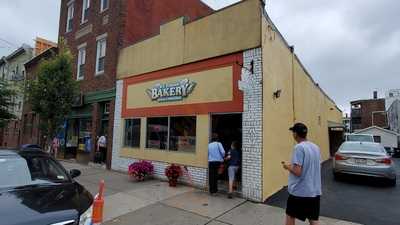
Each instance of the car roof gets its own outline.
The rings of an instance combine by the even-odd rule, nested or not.
[[[342,145],[348,144],[349,145],[356,145],[368,147],[378,147],[383,146],[379,143],[373,142],[368,142],[352,141],[346,141],[345,143],[344,141]]]
[[[17,151],[16,150],[4,149],[0,149],[0,156],[16,155],[18,155]]]
[[[36,155],[40,155],[44,156],[48,155],[48,154],[40,149],[36,148],[26,148],[24,149],[17,150],[15,149],[0,149],[0,157],[3,156],[12,156],[32,154]]]

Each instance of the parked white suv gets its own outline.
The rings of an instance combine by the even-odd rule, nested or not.
[[[375,142],[374,139],[373,135],[365,134],[347,134],[345,138],[345,141],[358,142]]]

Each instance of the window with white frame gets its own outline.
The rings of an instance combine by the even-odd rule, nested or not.
[[[101,1],[100,8],[100,12],[102,12],[106,10],[107,8],[108,10],[108,6],[109,2],[108,0],[99,0]]]
[[[81,22],[82,24],[86,22],[87,22],[89,13],[90,1],[91,0],[83,0],[82,9],[82,13]]]
[[[96,75],[103,73],[105,68],[105,64],[106,48],[106,36],[100,38],[98,38],[97,42],[96,61]]]
[[[68,32],[72,31],[73,25],[74,8],[74,4],[72,3],[68,5],[67,12],[67,17],[66,32]]]
[[[78,55],[77,72],[77,80],[83,80],[85,75],[85,70],[86,52],[86,46],[83,46],[78,49]]]

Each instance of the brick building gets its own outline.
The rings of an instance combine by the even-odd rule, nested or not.
[[[383,128],[387,128],[388,126],[386,113],[385,106],[385,99],[379,98],[377,92],[374,92],[373,99],[357,100],[351,102],[351,132],[353,132],[373,126],[377,126]]]
[[[28,101],[24,101],[22,113],[21,128],[21,133],[20,144],[36,144],[40,145],[44,144],[42,137],[40,136],[39,125],[39,115],[32,111],[31,106]],[[49,59],[53,57],[57,54],[58,48],[51,45],[39,44],[40,49],[38,48],[40,53],[27,62],[25,64],[26,76],[26,80],[32,80],[36,78],[37,70],[41,61]],[[41,41],[42,44],[47,42]],[[47,49],[41,49],[46,48],[47,45]]]
[[[59,36],[64,39],[74,57],[73,77],[80,81],[81,96],[77,96],[77,102],[72,114],[68,115],[65,144],[65,157],[75,157],[79,160],[87,162],[93,158],[96,138],[101,135],[107,135],[109,139],[107,146],[107,156],[105,160],[108,168],[111,164],[111,155],[114,117],[115,88],[117,61],[120,48],[159,33],[159,25],[174,18],[185,16],[188,21],[210,14],[213,10],[199,0],[172,0],[168,1],[150,0],[112,0],[62,0],[61,5]]]
[[[289,161],[294,143],[292,135],[288,129],[295,122],[304,122],[309,128],[309,139],[321,146],[321,157],[325,160],[329,159],[331,142],[329,129],[334,125],[343,129],[341,124],[342,114],[336,105],[311,77],[296,55],[267,15],[263,1],[257,0],[245,0],[222,9],[204,17],[191,21],[179,17],[160,24],[160,33],[122,48],[119,53],[115,103],[112,169],[126,171],[131,163],[140,160],[152,161],[155,167],[155,177],[165,179],[164,171],[167,166],[173,163],[187,166],[191,178],[182,177],[182,181],[203,188],[208,187],[208,144],[213,133],[217,133],[224,148],[228,150],[232,141],[240,141],[242,150],[241,183],[238,189],[243,197],[256,201],[263,201],[287,184],[287,175],[279,162]]]
[[[50,48],[55,47],[57,47],[57,43],[55,43],[46,39],[40,37],[36,37],[35,42],[35,44],[34,55],[37,56],[39,55]]]

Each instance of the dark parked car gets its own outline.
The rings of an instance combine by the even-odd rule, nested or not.
[[[0,150],[0,225],[82,225],[91,224],[93,196],[82,186],[73,179],[81,174],[79,170],[72,170],[68,172],[55,160],[49,154],[37,149],[26,149],[17,151],[11,150]]]
[[[22,144],[20,148],[21,150],[28,149],[40,149],[41,147],[39,145],[35,144],[24,144],[23,145]]]

